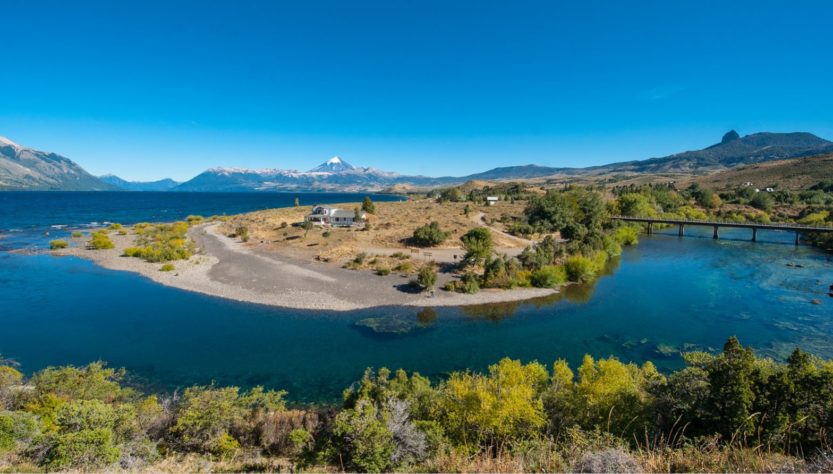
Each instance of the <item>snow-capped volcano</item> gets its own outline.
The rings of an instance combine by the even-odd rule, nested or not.
[[[322,164],[308,171],[311,173],[326,172],[335,173],[353,170],[354,167],[339,157],[337,156],[331,158]]]

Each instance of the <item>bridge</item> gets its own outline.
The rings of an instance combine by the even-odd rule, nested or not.
[[[805,233],[820,232],[829,233],[833,232],[833,228],[829,227],[824,227],[804,225],[793,223],[743,223],[728,221],[661,218],[618,216],[611,216],[611,219],[621,221],[642,223],[647,224],[647,232],[649,235],[653,233],[653,224],[678,225],[678,236],[683,237],[686,226],[709,226],[714,228],[713,239],[719,239],[719,227],[752,229],[752,242],[757,241],[757,234],[758,230],[767,230],[790,231],[795,232],[795,244],[799,245],[799,237],[801,233]]]

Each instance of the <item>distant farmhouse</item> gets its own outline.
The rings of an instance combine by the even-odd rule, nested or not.
[[[493,206],[499,201],[499,197],[497,196],[488,196],[486,199],[487,202],[489,206]]]
[[[342,227],[350,227],[363,222],[367,215],[363,212],[359,212],[359,221],[356,220],[357,216],[355,212],[328,206],[315,205],[311,213],[305,216],[305,221],[321,226]]]

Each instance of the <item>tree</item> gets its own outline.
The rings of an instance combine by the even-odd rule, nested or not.
[[[545,367],[535,362],[524,365],[517,361],[506,358],[489,367],[488,375],[469,373],[453,373],[445,385],[440,403],[446,427],[452,437],[466,445],[473,444],[502,448],[509,442],[526,437],[545,424],[543,406],[540,396],[547,384],[549,375]]]
[[[444,231],[441,229],[438,222],[433,221],[429,224],[424,225],[414,230],[412,240],[415,245],[426,247],[432,247],[440,244],[450,236],[450,232]]]
[[[491,232],[488,228],[482,227],[478,227],[469,231],[460,238],[466,251],[464,259],[468,262],[477,264],[487,259],[491,254],[493,248],[493,244]]]
[[[735,336],[731,336],[725,343],[722,354],[714,359],[707,369],[711,390],[709,404],[714,430],[729,439],[737,432],[744,433],[752,429],[753,422],[750,418],[754,394],[752,390],[751,376],[755,359],[751,349],[743,347]]]
[[[375,214],[375,205],[370,198],[371,197],[366,196],[363,200],[361,208],[361,210],[370,214]]]
[[[774,200],[770,194],[766,192],[757,192],[750,200],[750,205],[756,208],[767,212],[772,209],[774,204]]]
[[[363,398],[358,400],[354,408],[344,410],[336,416],[333,431],[337,448],[347,468],[361,472],[381,472],[389,469],[395,449],[392,433],[387,426],[386,414],[381,412],[372,401]]]
[[[419,285],[425,290],[429,290],[433,288],[436,283],[437,279],[437,274],[434,269],[432,264],[428,264],[421,267],[418,272],[416,280]]]
[[[313,228],[313,224],[311,221],[305,220],[301,226],[304,231],[305,231],[304,236],[304,240],[307,236],[309,231]]]

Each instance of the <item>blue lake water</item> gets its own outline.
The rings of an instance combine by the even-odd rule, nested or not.
[[[132,274],[101,269],[86,260],[0,251],[0,353],[17,360],[28,373],[49,365],[105,360],[128,369],[138,382],[164,390],[195,384],[263,385],[288,390],[295,401],[333,400],[368,367],[405,368],[438,378],[453,370],[482,369],[504,356],[550,363],[562,357],[577,365],[585,353],[637,361],[653,360],[662,370],[680,366],[679,350],[720,348],[727,337],[734,334],[762,354],[781,358],[797,345],[824,357],[833,357],[833,299],[826,295],[833,276],[831,257],[809,246],[794,247],[792,233],[759,232],[759,243],[749,242],[749,231],[721,230],[721,240],[711,240],[711,229],[690,228],[685,238],[678,238],[674,229],[641,238],[639,246],[626,249],[622,256],[594,286],[571,286],[560,296],[531,302],[436,310],[436,319],[421,313],[422,327],[407,336],[381,336],[360,330],[352,323],[363,318],[388,315],[417,321],[420,309],[395,307],[340,313],[285,310],[224,300],[164,287]],[[50,226],[66,224],[72,227],[95,221],[131,222],[178,219],[190,214],[227,214],[292,204],[295,194],[0,193],[0,244],[3,249],[44,246],[48,239],[68,233]],[[302,203],[356,201],[364,195],[301,195]]]

